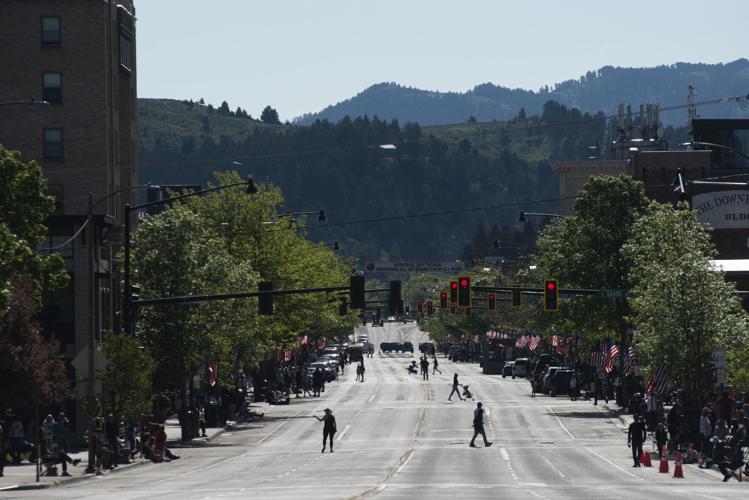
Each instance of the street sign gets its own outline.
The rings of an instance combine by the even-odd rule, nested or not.
[[[85,346],[71,362],[71,364],[76,370],[80,374],[85,377],[88,376],[89,362],[89,348]],[[98,349],[94,349],[94,371],[105,369],[108,363],[103,353]]]
[[[599,290],[597,294],[598,298],[610,300],[627,298],[630,294],[630,290],[626,289],[608,289],[606,290]]]

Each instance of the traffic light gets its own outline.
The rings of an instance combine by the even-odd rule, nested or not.
[[[396,316],[402,314],[401,301],[401,283],[398,279],[390,282],[389,307],[390,315]]]
[[[459,277],[458,282],[458,296],[457,305],[460,307],[471,307],[471,292],[470,277]]]
[[[547,279],[544,283],[544,311],[559,311],[558,295],[559,297],[558,285],[558,281],[555,279]]]
[[[426,303],[427,315],[432,315],[433,313],[433,302],[431,301],[429,301]]]
[[[345,297],[341,297],[339,306],[338,310],[338,314],[341,316],[345,316],[347,314],[348,310],[348,306],[347,301]]]
[[[457,305],[458,301],[458,282],[456,281],[451,281],[450,284],[450,303],[453,304]]]
[[[273,293],[261,293],[258,297],[259,315],[273,315]],[[273,288],[273,283],[265,281],[258,284],[258,292],[272,292]]]
[[[448,297],[447,292],[440,292],[440,309],[446,309],[448,306]]]
[[[129,293],[127,299],[130,303],[138,301],[140,298],[140,286],[138,285],[132,285],[131,283]]]
[[[521,306],[522,301],[521,290],[519,286],[513,286],[512,291],[512,305],[513,307],[517,307]]]
[[[488,306],[488,310],[492,310],[490,311],[496,310],[496,295],[493,293],[489,293],[487,296]]]
[[[423,314],[423,302],[421,301],[417,301],[417,312],[420,316],[421,315]]]
[[[365,276],[353,275],[350,276],[349,295],[350,295],[349,300],[351,309],[363,309],[365,301]]]

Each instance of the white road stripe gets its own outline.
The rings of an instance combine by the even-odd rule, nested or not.
[[[344,429],[339,435],[337,439],[337,441],[339,441],[343,438],[350,428],[350,424],[347,424]]]
[[[546,456],[542,455],[543,460],[547,463],[548,466],[562,478],[565,478],[565,475],[554,466],[551,462]]]
[[[551,413],[565,432],[567,433],[570,438],[570,439],[574,440],[575,438],[566,427],[562,422],[560,418],[556,415],[553,409],[549,406],[547,406],[547,408]]]
[[[397,475],[400,472],[406,467],[413,457],[415,453],[416,450],[412,449],[408,454],[408,455],[404,461],[399,465],[393,474],[393,476]]]
[[[500,454],[503,460],[508,461],[510,460],[509,454],[505,448],[500,448]]]
[[[367,403],[371,403],[373,402],[377,395],[378,394],[374,394],[368,399]]]
[[[602,460],[608,463],[622,472],[636,479],[640,480],[644,480],[643,478],[632,473],[628,471],[606,458],[601,455],[590,448],[586,448],[586,450],[593,454]]]

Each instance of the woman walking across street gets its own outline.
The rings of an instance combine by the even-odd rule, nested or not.
[[[433,371],[432,375],[436,374],[434,373],[436,372],[440,372],[438,373],[442,374],[441,370],[438,367],[438,362],[436,356],[437,355],[433,355],[433,363],[432,361],[433,367]]]
[[[457,394],[460,400],[462,401],[463,399],[460,393],[459,388],[458,374],[456,372],[453,379],[452,390],[448,398],[449,402],[450,401],[453,394]]]
[[[313,416],[319,421],[324,422],[323,433],[323,444],[322,453],[324,453],[326,448],[326,442],[329,436],[330,448],[330,452],[333,453],[333,439],[335,434],[337,430],[335,418],[329,408],[324,409],[325,415],[322,417]]]

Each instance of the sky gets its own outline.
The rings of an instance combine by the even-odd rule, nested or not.
[[[375,83],[390,82],[430,90],[463,92],[483,83],[536,90],[543,86],[575,78],[603,66],[646,67],[683,62],[719,63],[749,56],[749,39],[746,34],[746,2],[741,0],[702,1],[674,0],[613,2],[597,0],[368,0],[135,0],[137,23],[137,72],[139,97],[191,99],[219,105],[225,99],[233,110],[240,106],[256,118],[267,104],[273,106],[285,121],[351,97]]]

